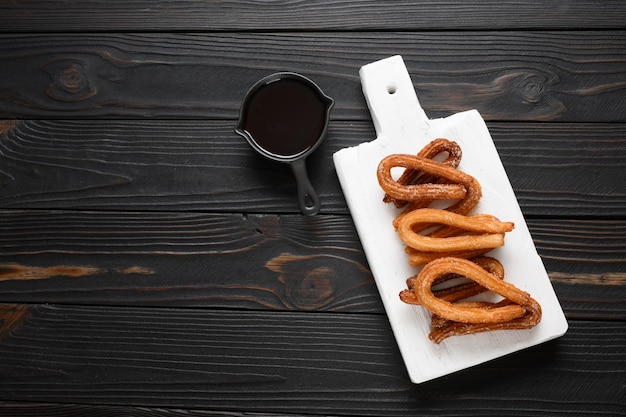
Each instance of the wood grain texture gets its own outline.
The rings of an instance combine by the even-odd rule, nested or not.
[[[113,308],[44,305],[32,305],[32,316],[0,343],[2,356],[0,388],[4,401],[33,401],[66,403],[127,405],[245,412],[392,416],[397,415],[453,415],[471,410],[482,415],[548,415],[555,412],[617,416],[624,406],[624,385],[613,383],[626,378],[625,359],[626,328],[620,323],[575,321],[564,338],[513,354],[457,374],[416,386],[408,381],[385,315],[326,314],[306,313],[299,314],[197,310]],[[560,386],[558,400],[545,388],[546,384]],[[486,404],[484,400],[495,388],[499,394]]]
[[[141,407],[106,405],[90,405],[74,404],[40,403],[0,402],[0,416],[7,417],[39,417],[43,416],[50,417],[135,417],[269,417],[268,413],[226,411],[220,411],[205,409],[195,409],[155,407]],[[304,413],[270,413],[274,417],[307,417]],[[312,415],[308,415],[308,417],[315,417]]]
[[[432,118],[476,107],[487,120],[586,122],[625,122],[626,74],[623,70],[626,59],[626,30],[589,32],[458,32],[256,33],[232,33],[28,34],[0,35],[0,118],[75,118],[79,117],[184,118],[237,118],[239,105],[247,90],[254,82],[272,72],[288,70],[303,73],[318,83],[337,102],[331,118],[369,120],[359,81],[358,71],[361,66],[395,54],[403,55],[423,107]]]
[[[72,303],[98,305],[189,306],[215,308],[383,313],[382,304],[351,219],[346,216],[317,216],[313,218],[294,216],[179,213],[47,211],[5,211],[0,211],[0,299],[5,302],[36,303]],[[626,223],[622,221],[601,221],[533,220],[528,225],[568,317],[626,320],[626,276],[623,272],[626,248]]]
[[[626,173],[623,168],[626,157],[626,133],[621,124],[600,123],[588,124],[550,124],[507,123],[503,124],[489,124],[489,128],[519,202],[526,216],[555,215],[569,217],[624,218],[620,208],[624,206],[626,193]],[[545,188],[536,186],[545,183]]]
[[[149,416],[308,417],[319,416],[623,416],[626,409],[626,123],[626,1],[467,1],[281,0],[272,1],[132,0],[20,0],[0,2],[0,416]],[[484,116],[570,326],[564,337],[418,386],[410,384],[331,162],[334,151],[374,139],[375,134],[357,73],[362,65],[396,54],[403,56],[422,105],[431,119],[474,108]],[[336,100],[327,141],[307,161],[312,181],[322,199],[322,214],[312,218],[300,216],[290,168],[259,158],[233,130],[244,93],[262,76],[285,69],[308,75]]]
[[[70,0],[51,2],[35,0],[4,2],[0,8],[0,25],[3,31],[17,32],[26,31],[140,31],[221,30],[258,30],[260,21],[266,29],[295,30],[368,30],[483,29],[574,28],[579,29],[624,27],[624,22],[614,17],[626,15],[625,4],[618,0],[564,2],[558,5],[541,1],[482,1],[478,2],[452,1],[388,1],[382,2],[370,0],[277,1],[263,2],[243,1],[227,1],[211,2],[196,0],[173,0],[165,2],[156,2],[148,0],[92,0],[88,1]]]
[[[351,220],[346,217],[253,216],[208,214],[59,212],[52,211],[45,215],[41,212],[0,212],[0,296],[4,301],[22,299],[56,300],[63,303],[158,305],[180,305],[253,309],[381,312],[382,306]]]
[[[266,160],[255,154],[243,139],[234,133],[234,121],[218,121],[36,120],[20,122],[0,137],[0,208],[15,208],[171,211],[298,213],[295,179],[287,166]],[[525,216],[577,216],[626,217],[626,171],[622,168],[626,155],[626,124],[568,124],[490,123],[489,128]],[[332,161],[332,154],[342,148],[373,140],[376,134],[370,122],[352,122],[332,121],[325,142],[307,159],[310,177],[322,200],[322,213],[348,214],[348,210]]]

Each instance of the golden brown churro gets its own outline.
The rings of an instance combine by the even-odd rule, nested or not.
[[[419,274],[407,280],[408,288],[400,293],[400,298],[404,303],[421,305],[432,312],[430,339],[436,343],[453,336],[496,330],[531,328],[541,321],[541,307],[529,294],[504,281],[504,268],[496,259],[480,256],[504,245],[504,234],[514,229],[513,222],[503,222],[493,216],[485,214],[468,215],[474,209],[482,195],[481,186],[475,178],[456,169],[460,162],[461,150],[456,143],[443,139],[436,139],[415,155],[395,154],[387,156],[380,162],[377,172],[378,181],[385,194],[383,201],[405,208],[394,220],[393,225],[404,243],[412,266],[423,266]],[[465,299],[487,291],[495,292],[504,298],[500,302],[469,301]],[[459,276],[471,280],[445,289],[433,290],[433,286]],[[428,208],[434,200],[458,200],[445,209]],[[391,171],[397,167],[406,168],[398,179],[394,180]],[[449,154],[442,163],[432,159],[443,153]]]
[[[439,138],[432,141],[423,148],[416,156],[428,159],[432,159],[442,154],[447,154],[446,158],[441,162],[445,165],[448,165],[454,168],[458,167],[462,156],[461,148],[454,142],[443,138]],[[406,168],[396,182],[401,185],[433,183],[440,181],[439,178],[432,174],[428,174],[418,169],[412,168]],[[387,203],[392,202],[398,207],[402,207],[409,203],[409,201],[392,198],[387,193],[382,200]]]
[[[447,257],[437,259],[429,263],[421,270],[413,284],[412,290],[418,303],[444,319],[465,323],[500,323],[521,317],[527,313],[526,306],[530,305],[530,295],[518,289],[511,284],[499,279],[475,263],[464,259]],[[431,288],[435,280],[450,273],[465,277],[472,280],[488,290],[492,291],[513,302],[514,304],[490,308],[466,306],[455,304],[434,295]]]
[[[378,179],[381,186],[388,196],[391,198],[405,201],[445,199],[460,199],[465,197],[467,190],[463,183],[468,180],[468,176],[445,164],[417,156],[395,154],[387,157],[380,162],[378,169]],[[439,177],[443,177],[455,183],[444,184],[431,182],[429,183],[401,184],[393,179],[391,171],[393,167],[401,167],[427,173]]]
[[[402,241],[410,247],[420,251],[432,252],[468,251],[473,250],[499,247],[504,245],[504,233],[513,230],[514,225],[510,222],[501,222],[493,216],[483,215],[465,216],[443,210],[427,208],[423,208],[411,212],[403,217],[398,226],[398,232]],[[414,226],[433,223],[457,227],[473,234],[466,235],[443,237],[434,237],[414,232]]]

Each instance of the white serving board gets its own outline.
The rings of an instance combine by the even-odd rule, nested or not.
[[[339,179],[409,375],[413,383],[419,383],[449,374],[558,337],[566,332],[568,325],[543,264],[537,252],[512,188],[484,120],[476,110],[461,112],[445,118],[429,120],[420,105],[411,80],[401,56],[394,56],[363,66],[360,71],[362,86],[372,117],[377,135],[375,140],[336,152],[333,158]],[[483,196],[473,213],[485,213],[494,215],[503,221],[514,221],[515,229],[506,235],[504,246],[489,253],[505,266],[505,279],[528,293],[542,305],[542,321],[534,329],[499,331],[448,338],[438,345],[428,339],[430,328],[430,313],[421,306],[408,305],[400,301],[399,292],[406,288],[406,279],[418,272],[418,268],[409,266],[402,242],[391,224],[399,210],[394,205],[381,202],[384,194],[377,181],[376,168],[383,157],[395,153],[415,154],[425,145],[440,136],[458,142],[464,155],[458,169],[476,177],[482,186]]]

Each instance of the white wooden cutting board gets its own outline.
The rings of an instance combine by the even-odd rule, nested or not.
[[[543,264],[537,252],[512,188],[484,120],[477,111],[471,110],[440,119],[429,119],[420,105],[404,62],[401,56],[395,56],[363,66],[360,71],[361,82],[378,138],[354,147],[342,149],[333,155],[336,171],[411,380],[420,383],[488,361],[560,336],[566,332],[568,325]],[[406,279],[418,272],[418,268],[410,267],[403,245],[391,224],[399,209],[382,202],[384,194],[377,181],[376,168],[383,157],[395,153],[416,154],[424,145],[440,136],[458,142],[464,154],[459,169],[477,178],[482,185],[483,197],[473,212],[491,214],[503,221],[513,221],[516,229],[506,235],[505,246],[492,251],[490,255],[501,261],[505,268],[505,279],[528,293],[542,305],[543,314],[541,322],[534,329],[500,331],[448,338],[438,345],[427,339],[430,328],[430,313],[420,306],[411,306],[400,301],[399,294],[406,286]]]

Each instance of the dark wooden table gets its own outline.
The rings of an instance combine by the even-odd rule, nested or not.
[[[344,415],[348,416],[487,415],[626,415],[626,1],[315,1],[234,1],[158,0],[28,1],[0,2],[0,406],[0,416],[173,416]],[[431,119],[476,107],[488,125],[571,327],[564,337],[421,385],[410,384],[334,170],[332,154],[338,150],[376,137],[357,74],[360,66],[396,54],[403,56],[423,106]],[[311,178],[321,195],[323,211],[313,218],[300,215],[295,197],[295,183],[288,167],[259,158],[233,130],[245,91],[260,77],[283,70],[300,72],[316,81],[336,102],[326,142],[309,159]]]

